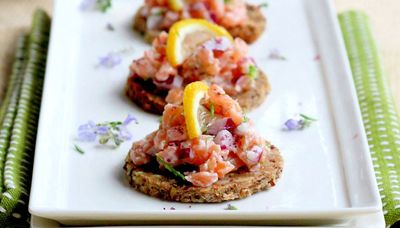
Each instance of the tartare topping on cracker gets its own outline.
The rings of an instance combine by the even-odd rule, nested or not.
[[[183,0],[145,0],[145,8],[140,15],[149,18],[154,16],[153,10],[154,11],[162,12],[163,20],[151,27],[154,29],[158,29],[169,28],[174,23],[180,19],[187,18],[201,18],[220,25],[224,27],[235,27],[247,20],[246,6],[244,0],[232,0],[228,1],[216,0],[191,0],[187,1]]]
[[[196,81],[204,81],[210,84],[217,84],[223,88],[229,96],[236,96],[247,91],[254,89],[256,86],[255,80],[259,74],[254,59],[248,56],[248,47],[246,43],[238,38],[233,41],[226,37],[217,37],[211,38],[192,48],[191,52],[183,55],[173,54],[176,50],[170,50],[172,45],[167,42],[172,42],[167,33],[162,33],[154,40],[152,49],[145,52],[143,57],[133,61],[130,67],[131,77],[143,80],[151,80],[158,89],[170,91],[166,99],[170,103],[179,103],[182,97],[176,95],[180,93],[179,89],[183,89],[184,85]],[[182,57],[171,57],[174,56],[186,56],[182,61]],[[170,59],[174,59],[173,63],[169,62]],[[172,56],[167,58],[167,53]]]
[[[209,87],[202,82],[195,82],[187,86],[184,92],[184,105],[167,104],[165,109],[159,129],[140,141],[134,143],[129,156],[135,166],[141,166],[149,164],[155,157],[161,169],[165,168],[176,176],[183,172],[185,180],[198,187],[206,187],[210,186],[230,173],[239,170],[246,170],[250,172],[257,172],[268,167],[267,157],[270,150],[266,141],[256,133],[253,122],[249,120],[245,121],[244,115],[238,103],[224,92],[222,88],[214,84]],[[185,172],[178,171],[181,166],[186,166]]]

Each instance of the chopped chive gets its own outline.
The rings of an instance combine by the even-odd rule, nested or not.
[[[317,121],[317,119],[313,118],[303,114],[300,114],[300,117],[303,119],[299,121],[301,121],[301,128],[299,129],[304,129],[310,127],[313,122]]]
[[[248,69],[248,76],[252,79],[256,79],[258,75],[258,71],[256,67],[254,65],[250,65]]]
[[[213,103],[211,101],[210,106],[210,114],[212,119],[216,118],[215,117],[215,107]]]
[[[96,3],[97,7],[100,11],[104,13],[112,7],[112,0],[97,0]]]
[[[306,120],[313,121],[317,121],[317,119],[313,118],[303,114],[300,114],[300,116]]]
[[[85,153],[83,149],[78,145],[75,144],[74,147],[75,151],[79,152],[80,154],[84,154]]]
[[[245,123],[249,121],[249,118],[246,116],[243,117],[243,122]]]
[[[184,181],[186,181],[185,177],[182,173],[178,171],[174,168],[173,167],[173,166],[163,160],[160,156],[156,156],[157,161],[161,164],[170,172],[180,179]]]
[[[160,9],[154,12],[153,13],[152,15],[156,16],[160,16],[164,14],[166,11],[162,9]]]
[[[227,210],[237,210],[239,209],[235,206],[231,204],[228,204],[226,208],[224,209]]]

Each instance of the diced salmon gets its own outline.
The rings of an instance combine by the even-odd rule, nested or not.
[[[171,104],[167,104],[165,107],[162,120],[162,126],[163,128],[167,128],[175,126],[181,125],[185,126],[185,119],[183,113],[183,106],[175,105]]]
[[[208,94],[212,103],[214,104],[215,108],[215,112],[222,115],[222,116],[232,118],[232,119],[236,125],[239,125],[243,120],[243,113],[240,106],[237,101],[233,100],[230,96],[226,94],[222,88],[217,86],[218,85],[212,85],[209,90]]]
[[[247,18],[247,12],[245,2],[242,0],[230,0],[228,4],[225,4],[225,9],[220,21],[218,22],[225,27],[232,27],[237,26],[243,23]],[[213,1],[217,1],[219,0],[215,0]]]
[[[219,178],[223,178],[226,174],[230,172],[234,169],[235,169],[235,166],[228,161],[224,161],[220,154],[214,153],[207,162],[206,162],[199,167],[200,169],[200,171],[206,171],[214,173],[217,173]]]
[[[183,141],[187,139],[186,129],[185,126],[173,126],[175,127],[168,128],[167,131],[167,140],[171,142],[176,141]]]
[[[198,173],[193,173],[186,176],[186,180],[190,182],[195,186],[202,187],[208,187],[212,185],[214,183],[218,181],[218,176],[216,173],[204,172],[196,172]]]
[[[169,90],[168,94],[166,98],[166,102],[172,104],[178,105],[182,103],[183,99],[183,89],[181,88],[172,88],[174,89]]]
[[[163,150],[158,153],[157,152],[157,156],[159,156],[166,162],[174,166],[179,164],[179,160],[177,152],[178,148],[176,147],[178,146],[170,145]]]
[[[213,142],[211,137],[203,135],[201,137],[195,138],[191,140],[191,152],[189,156],[186,160],[187,163],[195,165],[200,165],[207,161],[210,157],[213,152],[221,148]]]
[[[136,142],[133,144],[131,149],[129,153],[130,153],[130,158],[134,164],[138,166],[143,165],[149,162],[150,160],[150,156],[149,156],[145,153],[145,149],[144,147],[145,141],[143,140]]]

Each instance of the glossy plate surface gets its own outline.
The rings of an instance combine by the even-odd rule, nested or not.
[[[303,222],[320,223],[336,221],[379,211],[380,203],[351,74],[334,9],[329,1],[297,0],[270,1],[268,7],[263,10],[268,19],[268,28],[259,41],[250,47],[250,53],[270,79],[273,89],[265,104],[247,115],[254,120],[260,133],[280,148],[285,161],[283,176],[274,188],[239,201],[229,202],[240,209],[236,211],[225,211],[227,204],[184,204],[161,201],[134,191],[128,185],[121,167],[132,142],[126,142],[117,149],[76,141],[77,127],[89,120],[100,121],[123,120],[129,112],[139,119],[139,124],[129,126],[137,141],[157,128],[159,117],[145,113],[139,109],[126,98],[123,93],[130,61],[141,56],[149,47],[138,34],[131,32],[132,17],[143,1],[114,0],[112,9],[105,14],[79,10],[80,1],[59,1],[55,3],[50,50],[35,158],[30,210],[32,214],[70,224],[103,222],[120,223],[140,222],[163,223],[167,220],[173,223],[185,222],[229,221],[233,223],[253,222],[270,223],[289,223],[303,218]],[[301,112],[319,120],[305,131],[287,132],[282,130],[283,122]],[[105,56],[110,52],[122,53],[123,63],[110,69],[97,66],[99,57]],[[275,48],[287,59],[283,61],[269,58],[270,54]],[[74,143],[80,145],[85,151],[84,156],[73,150]],[[110,31],[105,28],[109,22],[116,30]]]

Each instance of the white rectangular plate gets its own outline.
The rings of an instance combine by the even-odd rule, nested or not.
[[[124,158],[132,142],[126,142],[117,149],[76,141],[77,127],[89,120],[97,122],[123,119],[129,113],[136,116],[140,123],[130,127],[136,141],[158,128],[158,117],[141,111],[124,96],[124,86],[127,78],[129,65],[132,60],[141,56],[149,46],[131,30],[132,17],[143,1],[114,0],[112,9],[106,13],[79,10],[80,0],[70,1],[58,0],[55,5],[48,64],[35,158],[30,207],[31,214],[56,220],[66,224],[123,223],[218,223],[319,223],[332,222],[379,211],[380,202],[353,84],[336,16],[329,1],[297,0],[269,1],[269,7],[263,10],[268,19],[268,28],[259,41],[250,47],[250,52],[260,66],[269,76],[273,90],[264,104],[249,114],[250,118],[254,119],[261,134],[280,148],[285,161],[283,176],[274,188],[239,201],[229,202],[240,209],[236,211],[225,211],[226,204],[183,204],[163,201],[143,195],[130,188],[125,179],[122,168]],[[284,121],[300,112],[319,119],[307,130],[295,132],[282,131]],[[124,53],[122,64],[110,69],[96,66],[99,57],[111,51],[130,50]],[[271,49],[277,49],[288,59],[284,62],[268,58]],[[84,156],[73,150],[73,144],[79,144],[85,151]],[[115,27],[115,31],[108,31],[105,26],[110,23]]]

